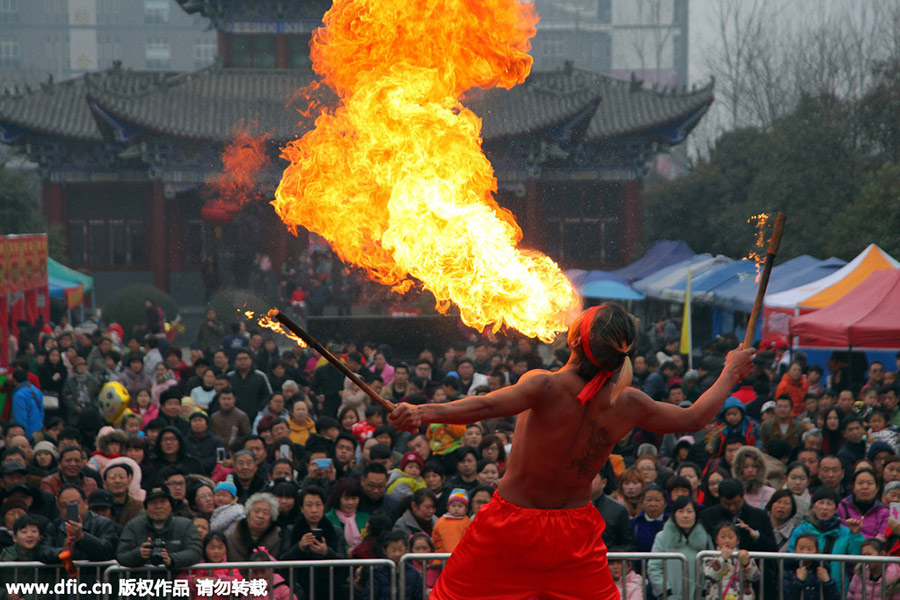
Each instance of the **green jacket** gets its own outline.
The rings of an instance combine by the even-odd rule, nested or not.
[[[356,525],[361,533],[363,532],[368,523],[370,515],[368,513],[357,511],[355,514]],[[336,509],[332,509],[325,514],[325,518],[329,520],[335,527],[339,531],[343,532],[343,525],[336,514]],[[343,546],[343,556],[347,556],[349,545],[346,541],[346,537],[341,537],[344,541]]]
[[[37,577],[35,577],[35,569],[31,567],[24,567],[20,570],[10,567],[0,568],[0,581],[5,583],[20,582],[34,582],[51,584],[57,580],[55,568],[50,567],[40,568],[37,572]],[[38,560],[34,552],[25,553],[14,543],[0,551],[0,563],[11,562],[34,562]],[[40,597],[49,597],[49,595],[33,594],[20,594],[27,600],[40,600]],[[0,585],[0,599],[4,600],[8,599],[8,593],[5,585]],[[60,577],[66,578],[64,570]]]

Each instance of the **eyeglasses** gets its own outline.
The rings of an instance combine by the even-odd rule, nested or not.
[[[367,482],[364,484],[366,488],[373,490],[379,490],[386,489],[386,484],[378,484],[371,482]]]
[[[171,488],[174,487],[178,487],[178,488],[186,486],[186,482],[182,481],[170,481],[165,483]]]

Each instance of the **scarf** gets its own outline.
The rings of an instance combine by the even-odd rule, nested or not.
[[[590,345],[590,331],[597,312],[606,305],[591,307],[583,316],[580,326],[580,330],[581,346],[586,358],[595,366],[599,367],[593,355]],[[595,396],[612,375],[612,372],[600,369],[597,373],[585,386],[577,396],[582,405],[584,405]]]
[[[812,514],[809,519],[812,524],[818,529],[823,532],[830,531],[840,526],[842,520],[839,515],[835,514],[833,517],[826,521],[817,520]]]
[[[344,527],[344,533],[348,546],[352,547],[356,545],[361,541],[362,537],[358,528],[355,517],[355,513],[347,513],[336,509],[335,514]]]

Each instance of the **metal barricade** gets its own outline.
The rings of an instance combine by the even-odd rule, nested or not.
[[[777,600],[785,600],[784,591],[784,561],[813,561],[821,563],[861,564],[861,600],[887,600],[885,571],[882,572],[879,598],[867,598],[868,563],[889,564],[900,564],[900,558],[888,556],[816,554],[748,552],[750,558],[756,560],[760,573],[759,587],[762,595],[766,587],[766,561],[777,561],[777,573],[773,575],[777,592]],[[720,557],[720,551],[703,551],[697,554],[696,566],[698,582],[703,571],[704,561]],[[841,598],[846,597],[850,581],[855,573],[842,567],[841,587],[838,591]],[[707,589],[707,585],[698,585],[694,597],[698,600],[702,600]],[[738,590],[743,590],[745,581],[743,569],[738,569]],[[719,589],[719,598],[724,590]],[[738,558],[736,551],[732,559]],[[787,600],[796,600],[794,597]]]
[[[50,564],[34,561],[22,562],[8,562],[0,563],[0,583],[13,585],[20,584],[33,586],[31,592],[22,589],[23,593],[37,594],[42,598],[53,598],[58,599],[63,596],[102,596],[105,592],[102,588],[93,586],[101,584],[103,571],[110,566],[117,564],[113,561],[94,562],[86,561],[75,561],[74,564],[78,570],[78,576],[70,579],[62,564]],[[47,586],[45,591],[38,586]]]
[[[296,590],[297,570],[309,570],[309,584],[303,589],[309,599],[324,599],[333,600],[341,595],[336,591],[346,582],[350,600],[365,597],[355,588],[357,569],[368,567],[368,572],[359,572],[362,577],[367,576],[370,583],[375,580],[375,567],[385,567],[388,571],[388,580],[390,588],[390,598],[396,598],[397,588],[396,566],[393,561],[386,559],[342,559],[337,560],[278,561],[254,561],[211,563],[199,563],[174,572],[162,567],[139,567],[133,568],[117,565],[111,566],[104,571],[103,578],[104,584],[124,579],[121,575],[164,573],[163,579],[170,580],[174,577],[187,575],[189,582],[192,574],[198,579],[203,578],[203,571],[234,569],[245,571],[252,569],[268,569],[267,598],[273,598],[273,580],[275,571],[287,570],[286,582],[292,593]],[[328,574],[327,590],[317,589],[316,572],[321,572],[326,569]],[[107,600],[133,596],[134,594],[121,595],[122,584],[107,597]],[[249,594],[222,593],[230,598],[248,597]],[[375,585],[369,584],[369,599],[375,598]],[[339,579],[345,570],[347,575],[345,580]]]
[[[668,588],[668,561],[675,561],[680,564],[682,579],[682,598],[686,600],[690,597],[690,567],[688,559],[683,554],[673,553],[609,553],[607,557],[610,563],[614,561],[640,561],[643,567],[642,572],[646,573],[647,562],[651,560],[664,560],[663,577],[663,590]],[[422,562],[426,568],[428,562],[439,560],[444,564],[451,555],[447,553],[429,553],[413,554],[406,554],[401,558],[398,573],[399,580],[398,587],[399,591],[398,600],[406,600],[406,583],[405,579],[406,569],[416,567],[407,565],[411,562]],[[623,569],[623,576],[621,581],[616,582],[618,587],[622,590],[626,588],[624,579],[627,569]],[[423,576],[422,596],[423,600],[427,597],[425,581]],[[649,581],[645,577],[644,584]]]
[[[414,563],[411,567],[406,565],[411,562],[421,561],[422,565],[422,600],[427,600],[428,596],[427,583],[427,575],[428,563],[435,561],[441,561],[442,569],[451,555],[450,553],[409,553],[402,556],[400,560],[398,572],[398,599],[406,599],[406,568],[417,568]]]

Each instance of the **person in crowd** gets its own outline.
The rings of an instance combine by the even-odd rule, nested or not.
[[[794,552],[798,538],[802,535],[809,533],[815,535],[817,539],[817,546],[823,554],[859,554],[864,537],[860,532],[861,522],[856,519],[846,519],[846,525],[842,524],[842,520],[837,511],[840,500],[837,494],[831,489],[822,486],[812,496],[812,506],[805,522],[797,526],[792,533],[787,552]],[[833,562],[830,569],[830,576],[837,581],[840,588],[844,590],[841,563]]]
[[[244,503],[251,494],[264,491],[267,486],[266,476],[260,471],[261,461],[252,450],[242,449],[234,454],[233,460],[234,468],[233,475],[237,493],[237,499],[239,503]],[[265,457],[264,451],[261,457]]]
[[[714,506],[719,504],[719,498],[718,489],[721,482],[731,477],[730,473],[725,468],[716,468],[710,469],[708,468],[704,474],[701,482],[700,491],[700,501],[705,507]]]
[[[265,405],[272,392],[271,386],[268,379],[264,373],[253,368],[253,359],[251,353],[245,349],[240,349],[235,353],[234,360],[235,369],[227,374],[229,383],[235,394],[237,407],[246,414],[250,422],[254,420],[257,414]]]
[[[38,548],[42,538],[41,530],[42,522],[23,511],[22,515],[9,524],[10,544],[0,549],[0,563],[33,562],[38,560]],[[30,568],[16,569],[13,565],[0,569],[0,579],[9,582],[26,580],[27,576],[40,583],[51,584],[56,580],[52,571],[48,569],[42,569],[37,572]],[[26,594],[18,596],[23,600],[41,600],[38,594]],[[1,589],[0,595],[6,595],[6,589]]]
[[[785,394],[777,398],[775,402],[775,409],[774,418],[765,423],[761,428],[762,441],[764,445],[773,439],[781,439],[787,441],[793,447],[797,447],[800,443],[800,437],[802,433],[801,427],[797,420],[792,416],[793,408],[793,401],[790,395]]]
[[[273,495],[266,492],[252,494],[244,504],[244,518],[240,520],[236,524],[226,536],[229,560],[238,562],[247,561],[255,548],[263,546],[278,554],[281,548],[281,532],[276,522],[278,515],[278,504]]]
[[[42,391],[30,382],[26,370],[18,368],[13,371],[13,379],[15,386],[12,396],[12,415],[17,423],[23,425],[25,438],[30,438],[35,432],[39,432],[43,429],[44,419],[44,399]]]
[[[825,455],[836,455],[843,445],[844,442],[841,430],[841,423],[845,415],[838,407],[832,407],[825,410],[825,416],[822,428],[823,437],[822,450]]]
[[[790,364],[788,369],[782,377],[776,389],[775,396],[777,399],[785,395],[791,397],[793,410],[797,412],[791,416],[796,417],[801,411],[804,404],[803,399],[808,392],[808,384],[803,373],[804,366],[800,361],[795,361]]]
[[[862,468],[855,471],[852,476],[852,493],[841,500],[838,506],[837,513],[843,520],[857,520],[861,522],[860,532],[868,539],[881,535],[885,530],[888,524],[889,510],[878,500],[878,488],[876,472],[867,468]]]
[[[631,519],[631,526],[634,532],[635,545],[637,552],[650,552],[657,534],[663,529],[669,516],[666,512],[666,501],[664,489],[654,482],[647,487],[642,497],[641,512]]]
[[[769,516],[764,510],[753,507],[745,503],[743,486],[737,479],[726,479],[718,487],[720,502],[718,506],[709,507],[701,513],[700,519],[709,534],[714,535],[716,525],[721,522],[728,521],[733,522],[737,526],[740,539],[739,547],[752,552],[772,552],[775,548],[774,534]]]
[[[198,408],[208,412],[217,394],[215,387],[215,381],[216,377],[213,369],[206,368],[197,385],[191,388],[189,394]]]
[[[434,495],[425,487],[415,492],[401,504],[397,511],[401,513],[394,525],[393,530],[402,533],[408,537],[418,532],[422,532],[432,535],[433,528],[438,519],[435,515],[437,501]]]
[[[767,482],[768,470],[762,452],[754,446],[747,446],[742,448],[736,453],[732,467],[732,476],[743,484],[745,502],[756,508],[764,508],[775,491]]]
[[[796,568],[790,568],[795,563],[790,563],[785,566],[783,580],[783,593],[785,597],[803,600],[839,600],[840,594],[837,582],[831,575],[827,567],[817,561],[803,560],[796,563]],[[819,537],[811,533],[806,533],[796,536],[795,553],[802,554],[818,554],[822,552]]]
[[[241,519],[245,517],[244,506],[237,501],[237,489],[230,474],[225,480],[216,484],[213,496],[215,506],[210,517],[210,530],[229,534]]]
[[[792,493],[796,509],[792,520],[795,526],[804,520],[811,503],[811,496],[809,490],[810,477],[808,467],[802,462],[796,461],[786,466],[786,474],[785,489],[788,489]]]
[[[208,520],[211,516],[215,508],[215,489],[214,484],[209,480],[204,478],[202,479],[194,479],[189,485],[186,496],[188,503],[193,515],[203,517]]]
[[[374,462],[364,467],[361,480],[362,493],[358,510],[371,514],[382,513],[390,516],[396,509],[398,502],[386,494],[388,479],[388,472],[384,465]]]
[[[193,471],[207,476],[211,474],[216,464],[217,456],[217,448],[224,446],[221,439],[210,431],[209,426],[210,418],[204,410],[197,408],[190,415],[189,420],[190,432],[184,439],[186,453],[190,456],[196,458],[199,463],[199,471]]]
[[[633,562],[626,560],[609,560],[609,566],[610,574],[615,584],[619,591],[620,600],[643,600],[644,596],[645,586],[643,577],[633,570]],[[615,547],[610,547],[609,552],[625,552],[626,550]]]
[[[437,552],[442,553],[451,553],[456,548],[471,520],[468,516],[469,501],[465,490],[458,488],[451,491],[447,499],[447,512],[438,519],[434,526],[432,538]]]
[[[111,493],[113,499],[111,509],[111,519],[122,527],[143,511],[144,507],[140,501],[130,495],[129,491],[133,481],[134,473],[131,465],[124,463],[117,463],[108,467],[103,475],[104,488]]]
[[[302,489],[299,496],[301,516],[295,524],[286,543],[282,545],[280,560],[332,560],[345,556],[342,552],[345,547],[341,530],[325,518],[326,494],[325,490],[315,485]],[[329,576],[326,569],[316,569],[314,573],[315,588],[319,590],[328,590]],[[296,574],[298,589],[308,590],[310,573],[305,569],[301,569]]]
[[[883,598],[887,600],[900,600],[900,565],[894,563],[864,562],[856,565],[853,570],[853,575],[850,581],[846,596],[847,600],[861,600]],[[885,547],[883,540],[873,538],[865,540],[862,544],[861,553],[865,556],[886,556]]]
[[[293,443],[300,445],[305,445],[311,434],[316,434],[316,426],[314,421],[309,415],[309,409],[302,397],[296,399],[291,409],[291,414],[288,422],[290,429],[290,438]]]
[[[228,600],[231,594],[218,594],[214,592],[212,596],[203,596],[199,595],[198,583],[202,580],[207,580],[214,583],[218,581],[227,582],[244,579],[239,569],[219,567],[208,570],[192,571],[187,574],[179,574],[178,579],[188,579],[192,600],[210,597],[214,600]],[[203,562],[212,563],[225,563],[229,561],[225,535],[220,532],[209,532],[202,537],[203,555]]]
[[[374,598],[378,600],[392,600],[391,591],[393,587],[391,571],[387,567],[377,566],[371,570],[371,575],[362,567],[358,568],[355,575],[354,586],[360,593],[360,598]],[[378,558],[387,558],[399,565],[401,557],[408,552],[408,538],[397,532],[386,532],[379,540],[378,549]],[[406,596],[402,600],[416,600],[422,597],[422,577],[418,570],[410,567],[405,570]]]
[[[745,406],[739,398],[732,396],[727,398],[718,415],[717,427],[719,431],[718,435],[707,441],[706,450],[712,457],[718,457],[723,454],[727,439],[731,436],[740,438],[743,444],[763,448],[759,423],[747,416]]]
[[[187,473],[204,473],[199,461],[188,453],[188,449],[185,444],[183,431],[173,426],[165,426],[159,434],[152,457],[158,470],[170,465],[177,466]]]
[[[260,566],[251,568],[249,574],[250,579],[264,580],[270,583],[271,589],[267,588],[266,593],[255,594],[251,594],[252,600],[297,600],[297,596],[292,592],[288,583],[281,574],[274,572],[271,568],[263,566],[264,563],[275,561],[274,557],[265,546],[260,546],[253,551],[249,558],[249,561],[263,563]]]
[[[336,481],[331,491],[328,505],[330,509],[325,516],[335,528],[343,532],[343,539],[345,546],[340,553],[342,557],[349,557],[352,549],[362,541],[362,533],[365,529],[369,520],[369,515],[358,510],[359,503],[362,492],[360,484],[354,477],[344,477]]]
[[[141,487],[145,490],[152,488],[156,481],[157,468],[151,461],[148,449],[148,437],[128,438],[125,444],[124,454],[138,465],[140,472]]]
[[[45,476],[54,473],[58,471],[58,465],[59,453],[56,447],[52,442],[46,441],[42,441],[35,444],[34,449],[34,457],[31,466],[35,467],[41,471]]]
[[[426,488],[425,480],[421,476],[421,472],[424,466],[424,462],[421,456],[414,452],[407,452],[401,461],[399,468],[391,470],[388,482],[387,494],[399,502],[405,498],[412,495],[416,490]]]
[[[159,417],[159,410],[158,406],[153,404],[150,391],[146,388],[140,388],[134,392],[131,398],[130,405],[130,409],[141,418],[141,429],[145,429],[150,422]]]
[[[230,387],[225,387],[219,391],[217,398],[219,409],[210,415],[210,427],[213,433],[229,446],[238,440],[251,434],[251,427],[248,414],[236,406],[236,400],[234,390]]]
[[[718,557],[703,562],[703,572],[708,582],[706,596],[707,600],[720,600],[724,598],[740,598],[744,600],[751,600],[755,597],[752,585],[760,579],[760,572],[754,560],[750,558],[747,551],[739,548],[738,544],[739,540],[735,525],[729,522],[719,523],[716,529],[714,541],[716,549],[722,554]]]
[[[168,489],[163,483],[150,489],[145,500],[145,513],[134,518],[125,525],[116,552],[116,559],[122,566],[135,567],[160,563],[172,571],[184,569],[201,560],[201,545],[198,532],[190,519],[172,515],[173,499]]]
[[[791,491],[786,488],[782,488],[774,493],[766,505],[766,510],[769,515],[774,534],[777,552],[783,552],[786,548],[790,540],[791,533],[796,525],[794,518],[796,515],[796,508],[795,497]]]
[[[630,518],[637,517],[642,510],[643,496],[647,485],[641,472],[632,467],[627,469],[619,476],[617,489],[613,495],[613,499],[619,502],[625,506],[628,512]]]
[[[268,415],[272,415],[277,419],[279,418],[287,420],[291,417],[291,413],[284,407],[286,406],[284,394],[281,392],[275,392],[270,396],[265,408],[259,413],[253,423],[252,428],[253,433],[258,434],[258,428],[259,424],[264,417]]]
[[[836,456],[829,455],[821,458],[819,462],[818,475],[820,482],[820,487],[825,487],[831,489],[840,497],[847,495],[847,490],[844,482],[845,470],[842,461]]]
[[[673,552],[682,554],[687,558],[689,577],[687,584],[687,590],[691,591],[696,589],[699,583],[696,576],[696,554],[701,551],[712,549],[712,542],[704,527],[700,526],[695,505],[689,496],[682,496],[675,501],[672,508],[672,516],[657,536],[652,547],[652,552],[656,553]],[[659,597],[681,600],[688,600],[683,594],[683,578],[680,564],[659,559],[652,559],[647,562],[647,574],[654,594]],[[667,587],[663,587],[664,579]]]
[[[867,458],[872,465],[880,482],[883,478],[884,464],[888,458],[896,456],[894,449],[886,442],[882,441],[877,441],[867,446]]]
[[[478,461],[481,458],[478,450],[474,448],[463,446],[455,452],[456,468],[456,475],[448,478],[446,486],[451,488],[462,488],[469,491],[478,485],[477,472]]]
[[[611,483],[615,477],[611,464],[607,461],[592,482],[592,502],[603,518],[606,526],[602,535],[603,540],[608,548],[616,547],[625,552],[631,552],[635,550],[635,534],[627,511],[623,505],[611,499],[607,492],[611,490]]]
[[[841,430],[844,441],[843,445],[836,455],[843,464],[845,472],[845,483],[849,483],[849,477],[858,461],[866,459],[866,450],[864,438],[865,434],[865,430],[862,419],[855,415],[851,415],[844,418],[841,422]]]
[[[119,532],[114,522],[89,511],[87,497],[82,488],[72,484],[66,484],[58,494],[57,501],[59,512],[63,516],[53,521],[46,527],[42,536],[38,554],[43,562],[60,563],[59,555],[64,550],[70,550],[72,560],[86,560],[100,562],[114,559],[119,536]],[[74,506],[75,515],[69,512],[69,506]],[[70,520],[69,516],[77,516]]]
[[[59,471],[43,478],[40,482],[40,489],[57,497],[64,485],[69,484],[78,485],[87,495],[99,487],[95,479],[85,475],[84,470],[85,465],[81,448],[70,446],[62,449],[59,456]]]

